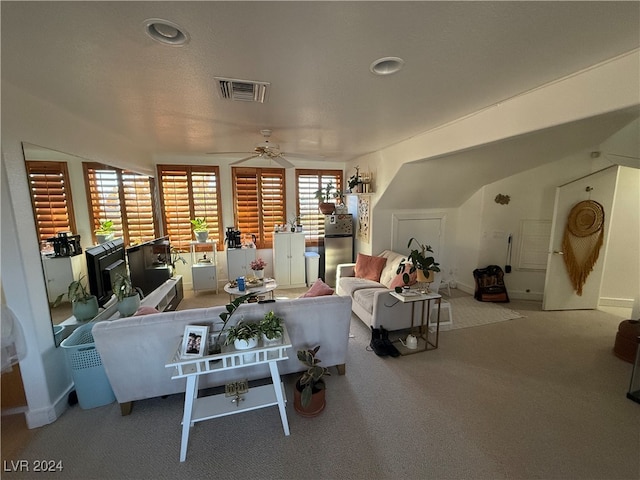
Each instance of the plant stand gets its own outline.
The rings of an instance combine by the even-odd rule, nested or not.
[[[282,343],[274,346],[263,346],[262,341],[257,348],[251,349],[255,354],[255,360],[245,361],[246,350],[237,351],[232,345],[224,346],[222,353],[195,358],[184,359],[180,357],[180,343],[166,367],[173,369],[172,379],[186,378],[186,384],[184,410],[182,422],[182,436],[179,461],[184,462],[186,458],[190,428],[197,422],[271,406],[278,406],[284,432],[287,437],[290,432],[285,408],[286,402],[284,387],[280,379],[277,362],[287,359],[286,350],[292,346],[286,327],[283,325]],[[233,398],[220,394],[207,396],[198,398],[198,386],[200,376],[233,369],[238,369],[265,363],[269,365],[272,380],[272,384],[251,388],[241,397],[237,396]]]

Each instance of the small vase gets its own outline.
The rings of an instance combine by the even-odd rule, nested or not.
[[[133,315],[137,310],[140,306],[140,295],[137,293],[133,296],[126,297],[122,300],[118,302],[117,307],[118,312],[120,313],[122,317],[127,317]]]
[[[265,278],[264,277],[264,270],[254,270],[254,274],[256,278],[261,279]]]
[[[209,232],[205,230],[203,231],[194,231],[196,238],[199,243],[203,243],[207,242]]]
[[[89,320],[93,318],[98,314],[99,308],[97,297],[91,296],[84,303],[79,301],[75,302],[72,302],[72,312],[77,321],[82,322]]]
[[[435,273],[431,270],[426,271],[419,269],[416,270],[417,274],[417,281],[421,283],[431,283],[433,282],[435,277]]]
[[[246,350],[251,349],[256,347],[258,343],[258,339],[254,337],[247,340],[236,339],[234,342],[234,346],[236,350]],[[251,353],[243,355],[244,362],[254,362],[256,357],[256,353]]]

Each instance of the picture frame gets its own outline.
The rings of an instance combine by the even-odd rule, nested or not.
[[[208,336],[208,326],[194,325],[187,325],[185,328],[180,352],[180,356],[184,358],[201,357],[205,355]]]

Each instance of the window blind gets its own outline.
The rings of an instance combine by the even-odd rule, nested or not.
[[[35,219],[38,237],[41,242],[57,235],[58,232],[69,231],[75,234],[76,228],[67,166],[66,162],[32,161],[27,161],[26,166],[29,178],[30,193]]]
[[[274,168],[255,168],[237,167],[232,169],[234,193],[234,213],[237,228],[243,233],[256,235],[256,248],[272,248],[274,227],[286,223],[285,198],[285,170]]]
[[[309,246],[319,245],[323,243],[324,235],[324,220],[325,216],[319,211],[318,206],[319,200],[315,197],[315,192],[320,189],[324,189],[330,181],[336,188],[336,192],[342,192],[343,176],[343,172],[339,170],[296,169],[296,192],[297,210],[306,235],[306,244]]]
[[[209,232],[209,239],[217,241],[217,250],[223,250],[219,177],[219,167],[215,166],[163,165],[158,165],[158,177],[160,181],[161,199],[166,232],[169,236],[172,246],[183,252],[187,252],[193,238],[191,220],[195,218],[205,218]]]
[[[152,240],[157,237],[158,230],[153,199],[154,183],[151,177],[109,166],[96,163],[84,162],[83,167],[85,174],[86,189],[92,224],[94,230],[98,228],[102,222],[109,220],[113,222],[113,228],[116,237],[122,237],[126,245],[132,245]]]

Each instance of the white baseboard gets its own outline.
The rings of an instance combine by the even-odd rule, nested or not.
[[[599,302],[599,306],[608,307],[633,308],[634,304],[634,299],[622,298],[604,297],[600,297]]]
[[[508,294],[511,299],[527,300],[536,301],[542,301],[543,297],[543,293],[537,292],[514,291],[507,289]],[[462,291],[471,295],[474,295],[475,291],[475,285],[467,285],[457,282],[456,288]]]
[[[61,395],[60,395],[53,405],[38,409],[27,409],[25,416],[26,422],[29,429],[37,428],[55,422],[68,407],[68,395],[73,390],[73,386],[71,386]]]

